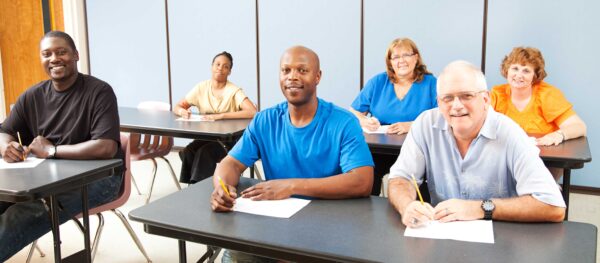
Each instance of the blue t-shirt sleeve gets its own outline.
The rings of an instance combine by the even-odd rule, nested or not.
[[[353,169],[364,166],[374,166],[374,165],[370,151],[366,142],[361,128],[358,122],[354,117],[347,124],[345,129],[343,129],[343,133],[340,156],[340,164],[343,174]]]
[[[377,76],[369,80],[365,85],[361,91],[352,103],[351,106],[354,110],[361,112],[371,112],[371,106],[373,98],[373,93],[379,84],[377,80]]]
[[[258,121],[259,114],[258,113],[245,130],[242,136],[235,145],[231,151],[229,151],[229,155],[236,159],[246,166],[248,167],[253,165],[260,157],[260,150],[258,145],[256,136],[257,132]]]

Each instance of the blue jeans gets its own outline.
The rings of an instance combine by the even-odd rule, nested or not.
[[[18,203],[0,202],[0,262],[4,262],[29,244],[51,231],[51,224],[50,215],[41,200],[30,201]],[[122,180],[122,175],[115,175],[98,180],[88,185],[88,193],[89,207],[92,208],[116,199],[120,191]],[[57,200],[62,208],[59,212],[60,225],[82,212],[81,192],[80,190],[79,190],[56,195]]]

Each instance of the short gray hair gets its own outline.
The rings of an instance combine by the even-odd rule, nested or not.
[[[476,90],[481,91],[488,90],[486,79],[484,75],[480,69],[471,63],[463,60],[458,60],[452,62],[445,67],[442,71],[438,77],[437,88],[436,92],[439,94],[440,87],[440,83],[443,83],[443,80],[446,76],[448,74],[457,72],[459,70],[465,72],[469,72],[473,74],[475,78],[476,84]]]

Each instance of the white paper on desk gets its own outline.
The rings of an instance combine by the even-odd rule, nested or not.
[[[371,131],[363,127],[363,131],[366,133],[371,134],[386,134],[389,126],[391,125],[381,125],[377,130],[373,131]]]
[[[206,115],[191,115],[189,119],[186,119],[182,117],[176,119],[176,121],[196,122],[202,122],[206,121],[211,122],[215,120],[211,119],[208,119],[204,116]]]
[[[281,200],[270,200],[254,201],[248,198],[241,197],[237,199],[233,209],[235,211],[266,216],[276,217],[283,218],[289,218],[292,216],[308,204],[310,200],[301,199],[297,198],[289,198]]]
[[[422,227],[414,228],[407,227],[404,234],[405,236],[438,239],[449,239],[462,241],[486,243],[494,243],[493,225],[491,220],[476,220],[472,221],[458,221],[445,223],[441,223],[437,221],[432,221]]]
[[[18,169],[31,168],[35,167],[43,161],[46,159],[41,159],[34,157],[29,156],[26,160],[22,162],[8,163],[3,160],[4,159],[0,159],[0,169]]]

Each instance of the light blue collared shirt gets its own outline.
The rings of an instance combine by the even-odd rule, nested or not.
[[[450,127],[437,108],[424,112],[413,123],[401,149],[401,153],[395,164],[391,167],[390,178],[403,177],[410,180],[412,173],[420,185],[426,175],[432,205],[453,198],[460,199],[483,200],[493,198],[504,198],[529,195],[544,203],[560,207],[566,207],[557,184],[539,156],[539,150],[523,130],[512,120],[489,107],[486,119],[478,135],[471,143],[463,160]]]

